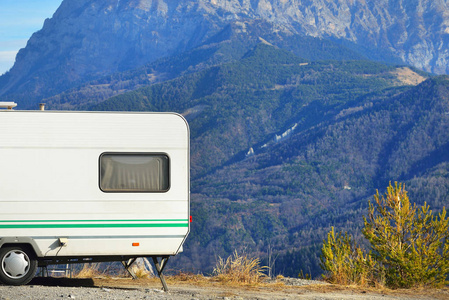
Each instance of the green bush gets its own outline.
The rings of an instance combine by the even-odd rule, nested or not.
[[[333,226],[331,230],[328,234],[327,239],[322,246],[321,265],[322,269],[328,272],[326,279],[333,283],[345,285],[357,284],[362,285],[374,284],[375,280],[373,277],[373,273],[377,266],[370,253],[364,254],[363,250],[354,242],[352,241],[352,237],[346,233],[345,234],[339,233],[335,234]]]
[[[374,197],[374,203],[369,202],[369,214],[364,219],[363,235],[369,241],[371,248],[370,253],[364,254],[363,250],[355,244],[347,233],[335,235],[333,227],[328,236],[328,240],[324,242],[321,257],[321,267],[328,272],[328,279],[333,282],[343,284],[373,284],[385,282],[387,286],[394,288],[407,288],[421,286],[441,287],[446,284],[449,273],[449,231],[445,208],[436,217],[426,203],[418,209],[415,204],[411,204],[403,185],[396,183],[394,187],[390,184],[384,197],[377,193]]]

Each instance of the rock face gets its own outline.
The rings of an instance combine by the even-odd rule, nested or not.
[[[449,8],[447,0],[279,0],[259,0],[255,1],[243,0],[211,0],[210,4],[232,13],[237,17],[239,13],[258,18],[263,18],[286,27],[295,32],[318,37],[332,37],[351,41],[368,48],[378,48],[390,50],[405,62],[430,72],[439,73],[449,73],[448,53],[449,33]]]
[[[279,30],[293,34],[302,34],[351,42],[363,48],[366,52],[382,50],[391,52],[406,63],[434,73],[449,73],[449,9],[448,0],[94,0],[64,0],[52,18],[44,23],[43,29],[33,35],[25,48],[18,53],[14,67],[0,79],[0,97],[23,91],[35,93],[44,97],[94,78],[115,72],[134,68],[162,57],[179,53],[199,45],[230,22],[238,20],[261,19],[274,23]]]
[[[25,48],[20,50],[17,56],[15,65],[0,83],[0,95],[9,93],[14,89],[30,89],[38,93],[50,84],[54,87],[54,91],[61,91],[77,82],[81,82],[104,75],[133,68],[163,56],[167,56],[197,45],[214,26],[208,19],[206,12],[199,7],[199,3],[180,5],[183,1],[141,0],[80,0],[74,1],[64,0],[52,18],[45,21],[43,29],[33,35]],[[52,82],[48,82],[46,75],[50,75]]]

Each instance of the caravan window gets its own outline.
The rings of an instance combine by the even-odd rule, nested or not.
[[[103,153],[100,157],[99,168],[100,166],[100,189],[105,192],[166,192],[169,188],[169,159],[166,154],[118,153]]]

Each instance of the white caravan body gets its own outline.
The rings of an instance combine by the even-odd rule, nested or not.
[[[189,129],[184,117],[174,113],[20,111],[0,110],[0,247],[23,245],[33,250],[32,254],[39,263],[83,260],[122,260],[142,256],[161,257],[176,255],[180,251],[190,229],[189,176]]]

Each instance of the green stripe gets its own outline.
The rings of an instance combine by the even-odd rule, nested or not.
[[[0,220],[0,223],[49,223],[64,222],[68,223],[77,222],[187,222],[190,220],[186,219],[155,219],[151,220],[145,219],[123,220],[120,220],[116,219],[114,220]]]
[[[0,229],[7,229],[28,228],[139,228],[162,227],[188,227],[188,223],[154,223],[150,224],[28,224],[0,225]]]

